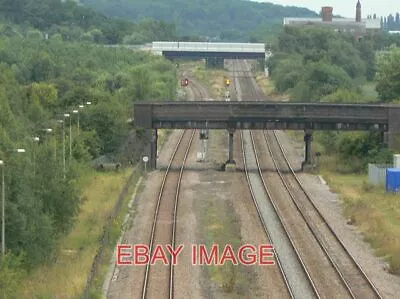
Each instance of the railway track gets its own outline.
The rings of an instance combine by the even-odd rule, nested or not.
[[[275,131],[269,132],[264,131],[263,134],[270,154],[277,172],[302,218],[335,269],[352,298],[382,298],[378,291],[357,262],[347,249],[327,222],[317,208],[301,183],[290,164],[282,145]]]
[[[184,169],[196,131],[197,130],[184,130],[179,137],[178,141],[174,149],[170,160],[167,166],[161,185],[154,213],[150,238],[149,245],[151,256],[153,252],[155,244],[171,244],[172,248],[175,249],[177,234],[177,227],[178,207],[181,183]],[[169,266],[158,264],[153,265],[147,264],[144,275],[141,297],[142,299],[149,298],[174,298],[174,266],[171,262],[171,258],[169,258]],[[190,80],[189,95],[189,100],[200,99],[206,99],[208,95],[206,89],[194,80]]]
[[[154,244],[170,244],[175,249],[177,211],[179,198],[180,186],[184,168],[195,133],[193,129],[183,131],[175,148],[163,178],[156,205],[149,244],[151,257],[154,249]],[[158,264],[150,265],[150,262],[146,265],[141,298],[173,298],[174,292],[173,288],[174,284],[174,268],[171,262],[171,258],[169,258],[169,266]],[[173,171],[172,167],[179,166],[179,171]]]
[[[249,169],[246,157],[246,153],[243,135],[243,130],[240,135],[240,140],[243,158],[245,174],[251,196],[259,218],[260,222],[269,242],[272,244],[272,239],[265,222],[255,195],[254,189],[253,189],[249,173]],[[291,298],[296,298],[284,269],[280,260],[279,255],[274,248],[274,253],[277,265],[288,292]],[[260,177],[268,197],[270,194],[261,173],[261,169],[259,165],[257,154],[254,147],[254,140],[253,143],[253,148]],[[287,236],[291,243],[293,249],[296,253],[298,260],[302,266],[307,277],[309,277],[309,275],[305,266],[291,240],[289,235],[287,233]],[[310,287],[315,291],[312,280],[310,279]],[[315,292],[317,298],[319,298],[317,292]]]
[[[249,132],[260,178],[266,193],[269,198],[297,256],[313,288],[316,298],[329,298],[333,295],[338,295],[342,298],[381,298],[380,294],[334,232],[315,206],[298,179],[288,161],[283,148],[275,132],[269,133],[265,131],[262,134],[277,173],[282,181],[282,184],[297,210],[297,214],[281,201],[276,200],[268,189],[273,187],[271,181],[267,184],[258,157],[258,153],[256,143],[254,135],[259,133]],[[244,94],[253,100],[262,100],[262,93],[256,85],[252,76],[241,76],[242,83],[241,90],[245,92]],[[317,244],[313,247],[320,247],[320,251],[315,257],[311,251],[307,252],[307,246],[310,247],[309,237],[303,237],[300,229],[294,229],[292,221],[296,221],[297,225],[307,229]],[[320,277],[318,273],[318,259],[322,260],[320,265],[330,266],[330,270],[325,269]],[[242,151],[245,159],[242,131],[241,135]],[[244,159],[244,167],[248,179],[248,168]],[[272,136],[274,140],[270,140],[267,135]],[[326,271],[330,271],[330,275],[326,276]],[[301,217],[303,224],[297,219]],[[283,276],[285,269],[281,269]],[[253,201],[257,204],[253,196]]]
[[[320,298],[314,283],[309,274],[307,268],[286,229],[274,203],[270,200],[271,195],[262,174],[257,152],[255,146],[253,137],[250,131],[240,131],[240,143],[244,169],[252,200],[257,212],[259,220],[268,240],[272,244],[273,239],[270,234],[264,217],[260,208],[260,204],[263,205],[267,200],[271,202],[273,213],[277,215],[277,220],[280,224],[283,236],[279,237],[279,235],[275,234],[275,239],[284,239],[285,246],[279,244],[281,251],[288,256],[284,256],[284,266],[281,261],[278,252],[274,250],[277,265],[281,276],[287,289],[288,293],[291,298]],[[242,69],[241,74],[248,74],[245,76],[235,77],[236,88],[244,91],[246,96],[252,97],[252,100],[259,99],[259,92],[255,89],[250,87],[254,84],[253,78],[248,75],[249,69],[247,63],[235,67],[235,62],[233,65],[233,75],[237,74],[236,69],[238,67]],[[253,183],[256,186],[261,184],[264,190],[264,196],[257,198],[253,188]],[[285,268],[294,263],[298,264],[291,269],[288,276],[285,271]],[[250,172],[257,173],[259,177],[251,179]],[[237,100],[242,100],[241,94],[237,94]],[[245,146],[245,138],[250,145]],[[301,272],[294,277],[293,272]],[[303,279],[303,283],[298,281]],[[257,184],[257,181],[262,182]]]

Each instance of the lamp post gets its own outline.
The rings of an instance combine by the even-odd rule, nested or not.
[[[65,165],[65,135],[64,120],[58,120],[59,124],[60,122],[62,126],[62,141],[63,145],[62,148],[63,164],[63,175],[65,179],[65,174],[66,170]],[[56,148],[57,148],[56,144],[55,147]],[[55,156],[56,158],[56,153]]]
[[[44,134],[52,134],[53,130],[52,128],[45,128],[41,130],[44,132],[46,133]],[[56,161],[56,139],[53,140],[55,140],[54,143],[54,155]]]
[[[78,130],[78,136],[80,132],[79,117],[79,112],[78,114],[78,124],[77,122]],[[81,109],[85,108],[84,107],[84,105],[79,105],[79,107],[78,112],[80,108]]]
[[[80,122],[79,109],[85,108],[84,107],[84,105],[80,105],[77,107],[79,108],[72,111],[75,114],[77,114],[77,128],[78,128],[77,132],[78,136],[80,132]]]
[[[0,160],[0,165],[2,169],[2,229],[1,227],[2,234],[1,245],[2,253],[2,257],[4,257],[5,253],[5,162],[4,160]],[[12,150],[10,151],[12,152],[21,153],[25,153],[25,149],[19,148],[18,149]]]
[[[69,163],[71,163],[72,159],[72,132],[71,121],[71,117],[69,113],[65,113],[64,116],[64,118],[69,118]],[[65,149],[64,150],[65,152]],[[65,174],[65,171],[64,172]]]
[[[36,168],[36,147],[35,143],[36,145],[40,140],[40,138],[36,136],[32,138],[33,144],[33,174],[35,178]]]
[[[78,119],[77,123],[78,131],[78,136],[79,134],[79,110],[77,109],[72,111],[73,114],[77,114],[77,119]]]

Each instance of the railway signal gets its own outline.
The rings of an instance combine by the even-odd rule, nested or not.
[[[188,86],[189,82],[187,78],[185,78],[185,79],[181,81],[181,85],[184,86]]]

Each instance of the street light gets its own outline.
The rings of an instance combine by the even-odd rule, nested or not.
[[[40,138],[36,136],[37,137],[33,137],[32,140],[34,144],[33,145],[33,174],[35,178],[36,158],[36,147],[35,143],[36,145],[40,140]]]
[[[3,258],[5,254],[5,162],[4,160],[0,160],[0,165],[2,169],[2,230],[2,242],[1,244],[2,254]],[[12,150],[9,152],[25,153],[25,149],[19,148],[18,149]]]
[[[77,114],[78,120],[77,124],[78,130],[78,136],[79,134],[79,110],[73,110],[72,112],[73,114]]]
[[[77,114],[78,119],[77,123],[78,133],[79,136],[80,128],[80,122],[79,109],[80,109],[84,108],[84,105],[80,105],[77,107],[79,108],[72,111],[75,114]]]
[[[54,135],[54,158],[56,162],[56,154],[57,148],[56,150],[57,145],[56,141],[56,137]],[[52,134],[53,130],[52,128],[45,128],[41,130],[47,134]]]
[[[69,118],[69,162],[71,165],[72,157],[72,131],[71,122],[71,118],[69,113],[65,113],[64,116],[64,118]],[[64,150],[65,152],[65,149]]]
[[[65,179],[66,166],[65,168],[65,133],[64,120],[57,120],[58,122],[62,124],[62,138],[63,148],[62,146],[63,152],[62,150],[63,156],[63,175]]]

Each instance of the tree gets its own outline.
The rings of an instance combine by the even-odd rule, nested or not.
[[[31,84],[29,92],[29,96],[31,101],[39,104],[47,108],[51,108],[56,106],[58,98],[58,93],[56,88],[54,84],[50,84],[41,82],[42,83],[36,83],[36,82]]]
[[[345,89],[338,89],[337,91],[326,96],[321,100],[321,102],[334,103],[357,103],[362,102],[362,97],[360,93],[353,91]]]
[[[400,49],[395,48],[391,50],[389,54],[381,56],[378,62],[377,85],[376,89],[381,99],[386,102],[395,100],[400,98]]]
[[[134,99],[135,100],[145,100],[147,96],[148,97],[150,92],[151,82],[150,74],[147,68],[143,66],[140,66],[132,68],[131,73],[133,77],[135,90]]]

